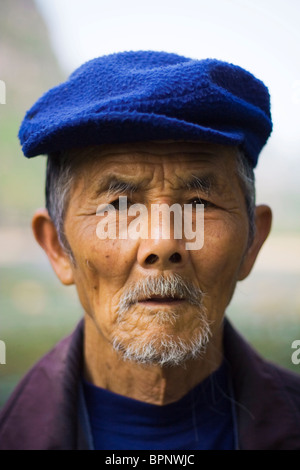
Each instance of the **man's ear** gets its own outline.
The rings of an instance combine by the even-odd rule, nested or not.
[[[34,235],[37,241],[46,253],[53,268],[56,274],[62,283],[66,285],[70,285],[74,283],[72,264],[68,256],[63,249],[59,241],[57,231],[46,209],[40,209],[35,212],[32,221],[32,227]]]
[[[256,225],[256,230],[253,242],[247,251],[242,262],[239,273],[238,280],[242,280],[246,278],[250,273],[255,262],[257,256],[262,246],[269,234],[271,228],[272,220],[272,214],[271,210],[268,206],[264,205],[260,205],[256,207],[255,219]]]

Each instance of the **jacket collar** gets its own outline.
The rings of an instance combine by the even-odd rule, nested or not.
[[[266,361],[254,351],[251,347],[231,325],[227,319],[224,323],[224,354],[229,363],[230,367],[236,403],[237,422],[239,439],[239,448],[245,450],[261,450],[300,449],[300,381],[298,376]],[[298,407],[292,400],[291,389],[298,400]]]
[[[83,322],[80,322],[73,334],[62,340],[28,372],[18,385],[1,412],[0,417],[0,449],[19,450],[56,450],[60,449],[69,450],[78,448],[77,424],[78,420],[76,411],[78,402],[78,392],[82,367]]]
[[[91,449],[86,430],[86,420],[82,419],[82,408],[80,404],[80,389],[83,361],[83,321],[81,321],[72,335],[63,340],[35,366],[31,370],[20,383],[2,411],[0,419],[0,449]],[[300,406],[299,377],[267,362],[258,355],[233,328],[226,319],[224,325],[224,352],[231,371],[236,409],[239,441],[239,448],[244,450],[275,449],[300,449],[300,421],[299,412]],[[298,401],[297,405],[292,401],[293,397]]]

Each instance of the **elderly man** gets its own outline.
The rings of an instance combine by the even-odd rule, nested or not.
[[[48,154],[46,189],[46,209],[37,211],[33,219],[33,231],[38,242],[45,251],[58,278],[65,285],[75,284],[84,312],[84,319],[72,335],[62,341],[25,376],[2,411],[0,423],[0,447],[4,449],[185,449],[300,449],[300,378],[260,358],[231,326],[224,316],[237,282],[247,277],[270,230],[272,213],[267,205],[256,206],[253,169],[272,129],[268,91],[262,82],[240,67],[215,60],[192,60],[174,54],[141,51],[115,54],[90,61],[75,71],[67,81],[45,94],[27,114],[19,131],[25,157]],[[164,224],[169,216],[169,231]],[[158,219],[153,208],[159,209]]]

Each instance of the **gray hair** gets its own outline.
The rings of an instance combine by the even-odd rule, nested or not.
[[[57,230],[60,243],[63,248],[73,262],[75,263],[73,254],[66,237],[64,229],[64,221],[69,202],[71,191],[77,175],[79,166],[82,162],[82,152],[74,152],[71,156],[69,152],[59,152],[48,156],[46,176],[46,207],[51,218]],[[245,201],[249,224],[248,247],[252,244],[255,233],[255,177],[253,169],[250,163],[243,152],[239,150],[237,158],[237,172],[242,190],[245,196]],[[88,153],[85,157],[89,158]]]
[[[256,199],[255,176],[252,165],[251,164],[243,152],[240,150],[237,157],[237,172],[239,179],[240,184],[245,197],[245,201],[248,218],[249,227],[248,240],[248,247],[250,247],[254,239],[255,234],[256,230],[255,213]]]

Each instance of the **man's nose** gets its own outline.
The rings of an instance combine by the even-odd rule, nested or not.
[[[188,259],[188,254],[183,240],[170,239],[168,240],[159,238],[161,239],[155,239],[143,240],[139,246],[138,257],[138,263],[145,269],[154,269],[165,270],[184,267]]]

